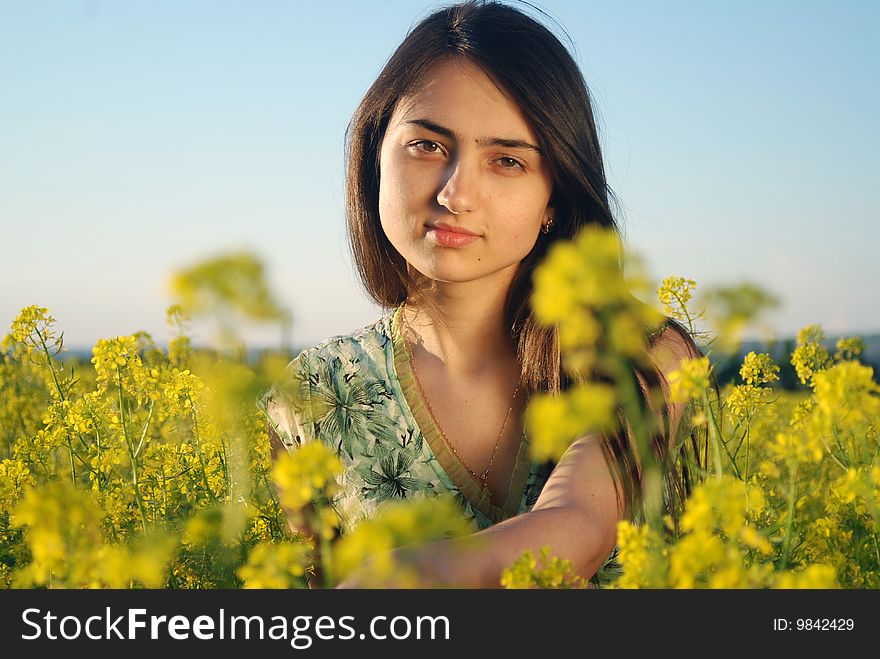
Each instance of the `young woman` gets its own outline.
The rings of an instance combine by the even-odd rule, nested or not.
[[[534,392],[560,392],[570,385],[561,366],[556,330],[537,325],[530,306],[533,270],[555,242],[570,240],[589,223],[616,229],[588,92],[580,71],[567,50],[549,30],[519,10],[494,2],[468,2],[440,9],[417,25],[395,51],[355,112],[347,134],[347,221],[352,252],[367,293],[389,312],[376,323],[350,335],[333,338],[300,354],[263,400],[275,449],[294,450],[304,442],[321,441],[334,448],[346,467],[336,507],[344,533],[375,512],[380,501],[450,493],[479,528],[483,543],[463,558],[444,540],[406,558],[422,566],[426,585],[498,587],[501,572],[526,550],[550,545],[555,555],[572,560],[578,573],[600,584],[614,573],[617,520],[633,514],[638,498],[639,475],[619,465],[632,463],[632,443],[625,437],[584,436],[574,442],[558,464],[532,464],[522,414]],[[685,330],[670,320],[666,331],[650,339],[656,372],[638,374],[644,386],[656,385],[682,358],[700,354]],[[665,452],[682,410],[674,405],[662,411],[670,422],[667,435],[654,438],[659,453]],[[361,585],[356,574],[345,585]]]

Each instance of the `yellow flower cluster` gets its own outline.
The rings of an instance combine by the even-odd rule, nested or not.
[[[591,432],[612,432],[618,426],[617,409],[631,399],[636,386],[633,365],[647,363],[647,336],[661,327],[665,319],[659,311],[637,299],[632,292],[643,287],[644,279],[638,259],[624,252],[619,236],[612,230],[593,225],[583,228],[574,241],[555,243],[546,259],[535,271],[532,306],[540,323],[556,327],[564,370],[579,385],[562,394],[532,396],[526,416],[526,425],[534,440],[531,444],[532,457],[537,460],[558,459],[575,438]],[[635,427],[641,428],[646,425],[633,422]]]
[[[205,354],[187,355],[187,368],[182,370],[143,332],[98,342],[90,368],[73,363],[77,376],[59,356],[61,340],[55,337],[54,320],[43,307],[28,307],[14,322],[13,332],[3,339],[0,369],[0,580],[13,585],[132,587],[198,587],[239,585],[233,569],[226,563],[248,554],[248,548],[260,541],[276,541],[284,535],[282,513],[269,480],[269,449],[265,426],[252,402],[258,385],[248,369],[235,372],[248,403],[218,400],[228,392],[210,392],[189,364],[212,374],[218,360]],[[56,494],[47,484],[68,489]],[[163,529],[156,538],[151,529]],[[213,409],[226,409],[221,417]]]
[[[766,388],[749,384],[735,386],[730,392],[725,402],[726,407],[732,420],[737,423],[748,423],[754,416],[757,412],[760,406],[768,401],[770,391]]]
[[[623,252],[621,243],[615,233],[597,226],[583,228],[576,241],[555,243],[546,260],[535,272],[535,288],[532,300],[533,308],[543,322],[564,324],[583,307],[598,309],[625,302],[629,294],[623,275]]]
[[[744,526],[747,514],[754,515],[760,513],[766,503],[759,488],[748,488],[741,481],[729,476],[719,478],[708,480],[695,489],[688,502],[687,509],[682,517],[681,526],[684,531],[698,531],[708,533],[719,532],[724,538],[735,538]]]
[[[821,461],[824,455],[822,443],[818,436],[814,432],[792,433],[779,432],[772,441],[766,445],[768,455],[787,464],[795,469],[802,464],[813,462],[817,463]]]
[[[329,447],[319,442],[309,442],[293,452],[281,455],[276,462],[271,473],[273,480],[279,487],[282,504],[295,512],[319,496],[325,495],[332,501],[335,489],[336,477],[343,472],[342,463]]]
[[[694,280],[679,276],[673,275],[663,279],[658,289],[657,294],[660,301],[664,306],[664,313],[669,316],[678,320],[690,320],[687,304],[691,299],[697,284]]]
[[[854,360],[864,352],[866,348],[865,341],[859,337],[840,338],[835,345],[837,349],[833,358],[838,361],[849,360]]]
[[[837,575],[836,570],[833,566],[825,565],[811,565],[800,571],[791,571],[780,573],[771,587],[779,589],[837,589]]]
[[[14,340],[24,345],[28,351],[39,351],[47,346],[52,347],[56,345],[54,329],[55,320],[49,313],[47,308],[32,305],[22,309],[20,313],[12,323],[11,336]]]
[[[343,579],[363,564],[365,557],[369,557],[369,571],[364,577],[364,583],[386,584],[393,579],[401,587],[415,586],[420,582],[417,566],[402,564],[395,559],[392,549],[426,541],[461,537],[475,531],[474,525],[463,515],[460,508],[450,496],[439,496],[434,498],[421,497],[405,502],[386,501],[381,504],[375,517],[359,522],[352,531],[340,538],[334,546],[332,562],[336,578]]]
[[[662,588],[667,586],[669,568],[667,547],[658,533],[647,525],[635,524],[626,520],[618,522],[618,534],[619,560],[625,570],[613,584],[614,588]]]
[[[619,555],[624,571],[614,587],[629,588],[755,588],[836,587],[836,569],[831,565],[818,563],[805,570],[796,569],[776,571],[770,561],[775,555],[776,549],[770,539],[755,525],[767,505],[760,489],[746,486],[732,476],[725,476],[705,482],[696,488],[689,500],[682,522],[683,535],[671,543],[653,529],[627,522],[620,522],[618,533]]]
[[[528,550],[521,555],[514,563],[503,571],[500,584],[505,588],[512,589],[578,589],[588,587],[588,582],[575,573],[573,563],[569,560],[551,556],[551,547],[543,546],[540,551],[540,559],[537,561],[532,551]]]
[[[312,563],[311,553],[312,547],[308,542],[260,542],[252,548],[246,564],[237,569],[237,573],[243,582],[243,587],[247,589],[273,589],[302,588],[305,584],[304,577],[308,568]]]
[[[8,510],[19,499],[23,492],[33,487],[36,482],[30,468],[21,458],[16,459],[5,459],[0,462],[0,504],[3,510]]]
[[[101,543],[101,509],[87,493],[75,490],[68,482],[57,481],[40,488],[29,490],[13,511],[12,519],[15,526],[25,528],[25,536],[33,560],[24,568],[16,573],[14,585],[21,587],[45,586],[54,587],[131,587],[136,584],[156,588],[165,584],[165,569],[175,544],[167,539],[144,543],[136,550],[124,545]]]
[[[880,466],[861,466],[850,468],[832,484],[831,489],[833,495],[843,504],[852,504],[855,513],[865,518],[866,523],[875,532],[880,531]]]
[[[100,339],[93,349],[93,357],[91,361],[94,366],[98,381],[106,386],[116,384],[119,373],[131,368],[138,369],[143,366],[138,350],[137,338],[133,336],[125,336],[112,339]]]
[[[740,375],[747,384],[756,386],[769,383],[778,380],[779,366],[775,364],[769,354],[757,354],[751,350],[745,357],[742,365],[740,369]]]
[[[827,369],[817,373],[812,377],[817,406],[817,420],[825,431],[831,433],[832,423],[839,430],[851,430],[880,417],[880,385],[875,382],[873,368],[854,361],[842,361]]]
[[[205,387],[201,379],[193,374],[188,370],[178,371],[174,370],[170,380],[162,386],[162,393],[168,403],[169,410],[181,416],[186,416],[192,410]]]
[[[709,357],[683,359],[680,363],[680,368],[669,373],[668,378],[670,389],[670,399],[674,402],[685,402],[691,399],[700,400],[710,385],[709,375],[710,371]]]
[[[166,355],[145,333],[98,342],[91,367],[76,365],[76,379],[58,356],[62,344],[47,309],[35,306],[24,309],[3,341],[0,362],[0,587],[301,587],[313,561],[321,560],[327,586],[363,566],[366,556],[377,583],[420,584],[425,565],[400,563],[408,555],[394,548],[473,532],[454,500],[418,498],[407,506],[382,505],[379,513],[338,538],[340,521],[332,505],[342,466],[331,450],[314,441],[272,465],[266,425],[251,401],[286,362],[284,357],[264,360],[256,370],[195,349],[180,332]],[[808,392],[770,391],[779,371],[768,355],[749,353],[739,370],[745,384],[730,388],[719,417],[709,409],[700,412],[725,463],[710,478],[695,466],[696,486],[676,517],[677,524],[622,522],[618,528],[619,562],[624,568],[614,587],[641,588],[755,587],[778,588],[880,587],[880,468],[874,463],[880,449],[880,391],[872,369],[854,360],[865,350],[860,338],[841,339],[832,362],[822,344],[825,335],[816,325],[802,329],[791,361]],[[577,382],[564,396],[534,396],[526,415],[526,427],[538,460],[559,460],[572,439],[585,433],[616,432],[626,402],[620,374],[640,358],[651,313],[633,303],[620,267],[622,252],[616,238],[593,229],[555,254],[536,278],[536,303],[545,321],[557,324],[565,368]],[[570,564],[544,550],[539,557],[527,552],[504,573],[504,586],[527,588],[582,587]],[[701,399],[709,386],[712,365],[705,359],[686,360],[669,379],[674,401]],[[322,550],[288,537],[277,493],[289,509],[314,504],[307,522]],[[685,316],[695,283],[679,276],[665,279],[658,296]],[[184,317],[171,310],[172,324],[182,331]]]
[[[798,332],[796,347],[791,356],[791,363],[795,367],[798,378],[802,384],[812,383],[813,376],[818,372],[824,369],[829,365],[830,359],[826,349],[821,343],[826,338],[824,332],[819,325],[807,325]]]
[[[587,383],[576,386],[565,396],[538,395],[532,398],[528,407],[525,422],[526,430],[531,442],[531,455],[537,461],[558,460],[569,446],[573,438],[590,433],[613,432],[617,426],[617,421],[615,416],[616,398],[613,388],[607,385]]]

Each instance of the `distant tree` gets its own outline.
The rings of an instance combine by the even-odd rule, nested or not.
[[[193,318],[200,317],[210,319],[217,323],[221,349],[236,351],[244,348],[240,338],[240,325],[242,321],[277,322],[281,324],[282,349],[289,347],[292,318],[289,310],[281,306],[271,292],[265,276],[264,266],[258,257],[246,251],[238,251],[212,257],[175,273],[171,281],[171,287],[178,304]]]

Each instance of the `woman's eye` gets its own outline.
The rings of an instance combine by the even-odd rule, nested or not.
[[[524,169],[523,165],[515,159],[510,157],[503,157],[498,159],[502,164],[502,168],[507,169]]]
[[[409,145],[415,148],[426,153],[436,153],[440,152],[440,146],[435,142],[427,140],[420,140]]]

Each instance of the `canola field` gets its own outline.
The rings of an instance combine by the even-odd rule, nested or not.
[[[418,573],[394,563],[388,551],[395,546],[468,532],[449,501],[404,501],[340,538],[331,501],[342,464],[330,450],[315,445],[272,463],[266,420],[254,403],[286,365],[290,355],[266,353],[251,364],[232,352],[194,350],[184,330],[187,305],[169,308],[168,320],[177,336],[162,349],[145,333],[99,340],[88,363],[63,358],[63,326],[39,306],[25,307],[6,330],[0,354],[0,588],[292,588],[333,586],[369,557],[377,583],[419,586]],[[776,386],[779,367],[765,354],[747,354],[736,382],[715,390],[709,358],[686,360],[670,378],[670,398],[688,404],[683,435],[703,442],[689,458],[697,475],[686,503],[672,516],[649,502],[661,500],[659,481],[646,471],[647,514],[639,521],[621,521],[618,528],[620,571],[610,588],[877,588],[880,584],[880,474],[878,430],[880,391],[872,369],[859,361],[862,344],[857,337],[840,340],[833,355],[825,350],[820,326],[805,326],[790,357],[804,390],[784,391]],[[630,366],[644,350],[644,328],[658,321],[655,307],[635,304],[627,292],[640,284],[617,270],[614,237],[594,230],[549,257],[536,276],[534,307],[542,322],[557,324],[565,367],[582,383],[561,396],[535,395],[525,416],[536,459],[557,459],[576,435],[614,430],[614,410],[623,408],[632,420],[645,413],[633,400]],[[510,588],[580,588],[588,584],[548,547],[539,555],[526,553],[503,573],[501,584]],[[659,308],[694,332],[693,281],[673,275],[652,292]],[[301,509],[308,504],[309,537],[289,530],[282,508]]]

